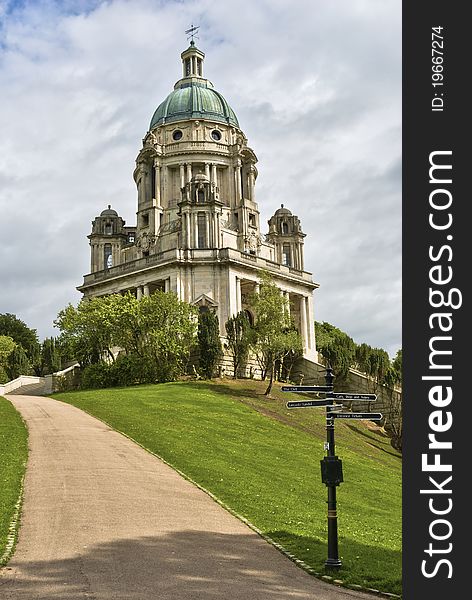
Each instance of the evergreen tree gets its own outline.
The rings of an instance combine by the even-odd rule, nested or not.
[[[218,362],[222,356],[222,352],[219,331],[219,323],[218,316],[213,312],[208,310],[199,313],[198,322],[198,334],[197,332],[200,358],[200,370],[202,374],[206,379],[210,379],[213,375]]]
[[[59,371],[61,368],[61,358],[59,348],[55,340],[52,336],[51,338],[47,338],[43,341],[41,349],[41,374],[44,375],[53,373]]]

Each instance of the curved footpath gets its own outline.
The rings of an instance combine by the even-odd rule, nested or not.
[[[19,538],[14,557],[0,575],[0,597],[4,600],[192,600],[196,599],[247,600],[335,600],[372,599],[373,596],[329,585],[307,574],[199,489],[184,479],[164,463],[125,437],[75,407],[47,398],[28,396],[9,396],[28,424],[30,453],[26,477],[22,520]]]

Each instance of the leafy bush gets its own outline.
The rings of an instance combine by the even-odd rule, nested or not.
[[[102,362],[86,366],[82,374],[81,387],[84,389],[94,389],[112,387],[114,384],[113,380],[112,365],[107,363]]]
[[[120,355],[111,366],[111,373],[114,385],[123,386],[127,386],[144,383],[152,383],[156,381],[156,373],[152,363],[149,358],[139,356],[135,354],[129,355]]]

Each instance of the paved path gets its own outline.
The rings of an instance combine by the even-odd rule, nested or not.
[[[373,599],[370,595],[353,592],[322,582],[304,572],[229,513],[159,460],[123,436],[76,408],[48,398],[18,395],[9,397],[28,423],[30,455],[26,478],[25,497],[19,540],[14,557],[0,575],[0,597],[4,600],[268,600],[336,600]]]

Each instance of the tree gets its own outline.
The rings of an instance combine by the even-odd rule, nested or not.
[[[388,402],[388,408],[387,412],[388,416],[384,423],[384,428],[389,434],[392,439],[392,446],[401,452],[402,448],[402,431],[403,427],[402,414],[402,399],[401,394],[395,390],[395,386],[402,384],[402,351],[400,348],[391,363],[385,374],[383,382],[387,390]]]
[[[236,379],[241,366],[247,359],[249,351],[250,337],[249,338],[250,326],[249,319],[244,311],[241,311],[228,319],[225,325],[227,336],[227,343],[233,359],[233,378]]]
[[[385,377],[390,368],[390,359],[388,354],[385,350],[378,348],[372,348],[368,361],[366,374],[370,377],[373,382],[373,387],[372,392],[375,393],[380,386],[384,383]]]
[[[25,369],[25,372],[19,374],[28,374],[33,367],[37,371],[39,363],[39,351],[40,347],[36,330],[29,328],[24,322],[14,315],[10,313],[0,314],[0,336],[7,336],[12,338],[16,344],[22,348],[27,358],[28,364],[26,367],[22,356],[20,351],[17,352],[15,364]],[[14,370],[16,373],[16,367],[12,367]]]
[[[400,348],[397,352],[395,357],[393,361],[392,362],[392,367],[394,370],[396,374],[396,383],[401,385],[402,381],[402,349]]]
[[[221,342],[219,332],[219,323],[218,316],[212,311],[199,312],[198,319],[198,330],[197,334],[199,349],[199,360],[200,370],[203,376],[207,379],[211,379],[214,373],[216,366],[222,355]]]
[[[261,278],[259,293],[254,294],[250,300],[256,316],[255,324],[252,330],[251,346],[254,350],[260,364],[263,368],[263,374],[270,373],[269,383],[264,395],[269,396],[273,385],[277,362],[281,363],[285,357],[293,350],[298,350],[302,345],[300,336],[293,326],[289,313],[287,302],[281,294],[279,288],[274,284],[270,274],[263,272]]]
[[[326,322],[320,323],[315,321],[315,327],[318,351],[322,355],[326,362],[330,364],[336,376],[337,381],[345,380],[349,372],[349,368],[354,364],[355,358],[356,345],[352,338],[342,331],[334,326]]]
[[[9,336],[0,335],[0,383],[7,383],[10,379],[8,375],[8,361],[9,357],[17,346],[13,339]]]
[[[151,359],[156,369],[156,381],[173,381],[184,372],[192,345],[194,344],[197,331],[197,308],[177,299],[176,293],[157,291],[149,297],[143,297],[139,302],[138,319],[142,320],[142,329],[138,344],[145,355]]]
[[[44,339],[41,348],[41,375],[50,374],[59,371],[61,368],[61,358],[60,351],[55,339],[52,337]]]
[[[281,368],[282,376],[285,381],[289,381],[291,379],[291,375],[293,367],[296,362],[303,354],[303,346],[301,337],[296,330],[293,325],[291,330],[286,332],[289,335],[290,331],[294,331],[297,337],[292,339],[292,343],[288,347],[287,351],[284,356],[281,364]]]
[[[54,324],[61,330],[63,343],[68,344],[72,350],[76,359],[83,367],[100,362],[106,354],[109,360],[114,361],[114,356],[112,351],[114,328],[114,307],[121,297],[117,295],[107,296],[81,300],[76,309],[71,303],[60,312]]]
[[[25,351],[21,345],[17,344],[16,343],[15,347],[8,357],[7,369],[7,373],[9,380],[15,379],[21,375],[29,375],[31,372],[31,364]]]
[[[355,360],[356,366],[361,372],[366,373],[369,369],[369,358],[372,351],[372,347],[365,343],[360,344],[356,345],[355,354]]]
[[[157,291],[150,296],[146,296],[139,300],[130,294],[100,297],[89,300],[82,300],[76,309],[71,304],[60,312],[55,323],[61,330],[61,344],[71,347],[76,359],[85,367],[102,362],[115,362],[113,347],[117,346],[124,350],[127,355],[139,357],[146,365],[145,371],[151,381],[172,381],[184,371],[190,350],[195,338],[197,325],[197,308],[178,300],[175,294]]]

